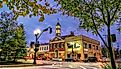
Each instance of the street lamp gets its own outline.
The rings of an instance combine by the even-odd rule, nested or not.
[[[44,32],[48,31],[49,28],[51,30],[49,30],[51,35],[52,31],[52,28],[50,27],[47,28],[43,30],[42,31],[41,33],[40,29],[37,29],[33,32],[36,38],[35,47],[34,52],[35,50],[34,55],[34,60],[33,64],[36,64],[36,53],[38,50],[39,44],[38,40],[39,38],[42,34]]]
[[[36,64],[36,55],[38,42],[38,39],[37,39],[41,32],[40,29],[36,29],[35,31],[34,29],[34,34],[36,38],[35,47],[34,52],[35,50],[34,55],[34,60],[33,64]]]
[[[73,46],[72,44],[72,59],[74,59],[74,55]]]

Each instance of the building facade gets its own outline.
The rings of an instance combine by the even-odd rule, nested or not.
[[[31,47],[27,48],[27,56],[31,58],[34,58],[34,54],[35,50],[34,52],[35,44],[36,43],[32,42],[31,41],[30,46]]]
[[[43,43],[39,45],[39,49],[38,49],[37,53],[36,53],[38,58],[41,57],[45,57],[49,56],[49,43]],[[35,43],[33,42],[32,41],[29,48],[27,48],[27,56],[31,58],[34,58],[34,54],[35,50],[34,52],[35,47]]]
[[[52,58],[64,58],[62,59],[70,58],[74,58],[78,59],[83,60],[89,57],[97,57],[97,59],[100,59],[101,57],[101,51],[100,42],[96,40],[83,35],[77,35],[79,36],[74,35],[73,31],[72,33],[71,31],[69,35],[61,36],[61,24],[60,26],[59,21],[56,25],[56,36],[52,39],[49,41],[49,54],[51,57]]]
[[[38,57],[43,57],[47,56],[45,57],[49,56],[49,43],[42,43],[41,45],[40,43],[39,49],[37,53]]]
[[[60,58],[61,56],[61,59],[64,54],[65,48],[65,41],[60,37],[61,35],[61,26],[59,22],[56,24],[56,32],[55,30],[56,34],[55,38],[53,38],[53,39],[49,41],[49,54],[51,57],[52,58]]]

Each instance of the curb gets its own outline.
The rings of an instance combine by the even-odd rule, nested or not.
[[[49,65],[53,65],[51,64],[20,64],[16,65],[0,65],[0,68],[13,67],[23,67],[36,66],[42,66]]]

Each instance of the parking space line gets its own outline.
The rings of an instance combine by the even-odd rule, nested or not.
[[[86,69],[85,67],[81,66],[80,65],[81,68]]]

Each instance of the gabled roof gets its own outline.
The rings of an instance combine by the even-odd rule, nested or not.
[[[71,35],[59,36],[61,37],[57,36],[51,40],[49,41],[56,41],[63,40],[68,37],[75,36],[74,34],[69,34]]]
[[[56,41],[63,40],[61,37],[57,36],[56,37],[49,41]]]

